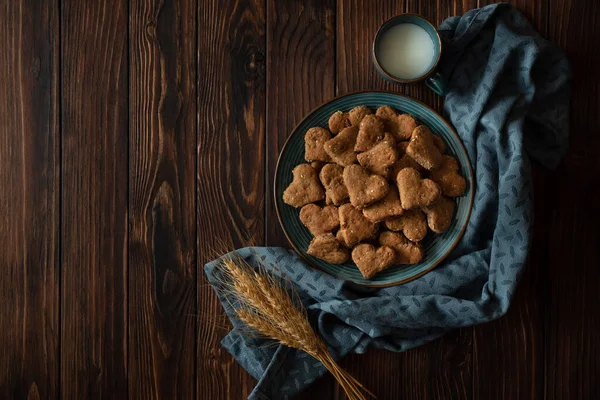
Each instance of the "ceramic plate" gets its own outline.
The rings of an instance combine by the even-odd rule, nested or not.
[[[338,278],[368,286],[389,286],[404,283],[423,275],[435,267],[447,256],[460,240],[467,225],[473,203],[474,187],[472,171],[466,150],[454,129],[441,116],[419,101],[398,94],[386,92],[360,92],[336,98],[313,111],[294,129],[281,151],[275,173],[274,192],[277,214],[285,234],[296,251],[312,265]],[[338,110],[347,111],[358,105],[366,105],[375,111],[379,106],[388,105],[400,112],[411,114],[435,133],[443,138],[447,144],[446,154],[453,155],[459,162],[462,176],[467,179],[467,192],[462,196],[457,198],[457,208],[450,228],[443,234],[429,233],[422,243],[426,255],[421,263],[413,265],[400,265],[391,267],[369,280],[365,280],[353,262],[338,265],[329,263],[309,255],[305,252],[313,236],[299,220],[299,210],[284,203],[282,199],[283,192],[291,182],[293,168],[299,164],[304,163],[304,135],[309,128],[318,126],[327,128],[330,115]]]

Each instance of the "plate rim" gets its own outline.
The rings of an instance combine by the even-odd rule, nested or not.
[[[474,185],[475,182],[470,158],[462,140],[452,125],[439,113],[423,102],[406,95],[390,91],[380,90],[365,90],[349,93],[335,97],[319,105],[306,114],[302,120],[296,124],[287,138],[279,153],[274,173],[273,184],[273,192],[275,208],[278,221],[288,242],[297,254],[313,268],[323,272],[342,281],[365,287],[378,288],[392,287],[406,283],[416,279],[428,273],[438,266],[458,244],[462,238],[468,225],[473,207],[475,190]],[[471,186],[470,195],[466,220],[452,245],[448,249],[439,259],[428,268],[413,276],[395,282],[387,283],[365,283],[359,282],[342,277],[325,270],[312,262],[298,247],[291,239],[281,217],[281,212],[279,208],[277,192],[278,174],[283,153],[289,144],[294,132],[296,132],[303,123],[307,119],[320,109],[337,100],[363,93],[374,93],[387,94],[404,98],[416,102],[433,113],[449,128],[450,132],[454,135],[467,158],[467,164]]]

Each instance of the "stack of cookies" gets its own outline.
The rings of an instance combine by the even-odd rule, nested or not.
[[[459,165],[456,159],[444,153],[447,146],[440,137],[433,134],[427,126],[419,125],[413,116],[399,113],[389,106],[382,106],[374,112],[366,106],[358,106],[347,112],[336,111],[329,119],[329,129],[318,127],[310,128],[305,135],[305,159],[308,163],[299,165],[293,169],[293,181],[283,193],[283,201],[293,207],[300,208],[300,220],[314,236],[306,253],[335,264],[345,263],[351,257],[366,280],[394,264],[416,264],[422,260],[424,253],[420,243],[430,230],[437,234],[447,230],[452,220],[456,204],[452,198],[464,194],[467,182],[459,173]]]

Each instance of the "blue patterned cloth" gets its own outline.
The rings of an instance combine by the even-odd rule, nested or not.
[[[473,166],[476,179],[475,202],[467,229],[460,243],[441,266],[408,284],[382,289],[363,288],[334,278],[310,267],[292,251],[280,248],[246,248],[237,251],[252,264],[261,263],[292,280],[308,310],[313,323],[338,359],[350,353],[362,353],[371,348],[403,351],[438,338],[450,329],[481,323],[500,317],[507,311],[527,257],[533,220],[530,157],[548,168],[555,168],[567,150],[570,69],[563,52],[537,34],[523,16],[509,5],[499,4],[471,11],[461,17],[451,17],[438,27],[446,43],[440,70],[448,80],[449,92],[445,99],[445,112],[463,140]],[[321,364],[304,353],[284,347],[273,347],[241,334],[229,304],[220,298],[235,327],[221,343],[258,382],[249,399],[286,399],[297,393],[325,372]],[[205,272],[220,297],[217,260],[206,265]]]

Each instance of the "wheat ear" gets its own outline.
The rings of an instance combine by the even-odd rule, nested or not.
[[[247,262],[240,257],[223,259],[223,268],[224,278],[221,282],[226,295],[236,311],[238,318],[254,331],[263,336],[274,340],[286,346],[304,351],[322,363],[332,374],[343,389],[350,400],[366,400],[368,396],[375,397],[372,393],[337,364],[330,354],[323,340],[314,330],[309,322],[306,311],[299,301],[294,301],[292,297],[299,298],[293,288],[286,290],[281,282],[263,268],[258,273]]]

